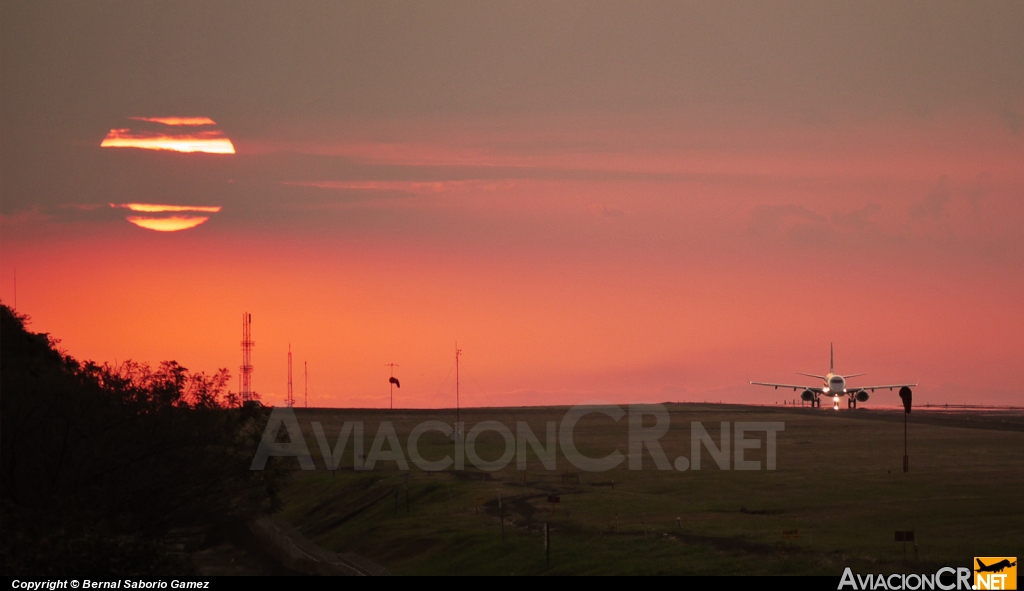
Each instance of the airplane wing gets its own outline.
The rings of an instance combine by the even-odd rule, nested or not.
[[[896,388],[909,387],[916,387],[918,383],[909,383],[905,384],[894,384],[888,385],[866,386],[853,386],[847,385],[846,391],[850,392],[854,392],[862,390],[872,391],[879,389],[887,389],[892,390]]]
[[[795,390],[810,390],[817,393],[823,393],[824,389],[821,387],[815,387],[799,385],[770,383],[754,382],[749,382],[754,385],[770,386],[776,388],[785,388]]]

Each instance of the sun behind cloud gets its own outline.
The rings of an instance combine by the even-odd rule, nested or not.
[[[211,125],[217,125],[214,121],[207,117],[128,117],[133,120],[160,123],[172,126],[188,126]]]
[[[198,226],[208,221],[210,216],[190,215],[179,215],[187,212],[216,213],[222,210],[221,206],[198,206],[155,204],[133,203],[120,204],[110,203],[110,207],[127,209],[134,212],[153,214],[162,214],[171,213],[175,215],[130,215],[126,217],[127,221],[140,227],[151,230],[163,232],[172,232],[190,229]]]
[[[99,146],[106,148],[131,148],[155,150],[164,150],[187,153],[236,154],[234,146],[221,130],[216,128],[216,123],[208,117],[128,117],[134,123],[129,127],[111,129]]]
[[[160,218],[140,216],[128,216],[126,220],[140,227],[161,232],[171,232],[190,229],[202,224],[207,221],[210,217],[202,216],[173,216]]]

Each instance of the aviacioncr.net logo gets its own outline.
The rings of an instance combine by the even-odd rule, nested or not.
[[[525,470],[529,450],[539,459],[546,470],[556,470],[556,452],[560,449],[565,460],[581,471],[604,472],[626,462],[629,470],[642,470],[645,449],[658,470],[701,470],[702,449],[707,452],[720,470],[776,470],[776,434],[785,430],[784,422],[720,422],[717,442],[701,422],[690,422],[690,454],[676,457],[671,463],[659,440],[670,431],[670,416],[666,406],[658,404],[628,405],[628,412],[620,406],[600,401],[569,407],[559,424],[548,420],[539,436],[526,421],[517,421],[514,431],[499,421],[489,420],[476,423],[465,433],[466,423],[449,424],[431,419],[417,425],[408,433],[405,449],[392,421],[380,421],[369,451],[364,455],[364,425],[362,421],[345,421],[333,446],[320,422],[313,421],[310,425],[327,469],[334,470],[340,466],[351,439],[352,467],[357,470],[372,470],[378,462],[393,461],[400,470],[409,470],[409,462],[424,471],[463,470],[467,459],[479,470],[500,471],[515,460],[518,469]],[[317,469],[292,407],[273,408],[250,469],[262,470],[270,456],[295,456],[303,470]],[[616,422],[627,417],[628,435],[627,455],[616,449],[601,457],[586,456],[577,445],[574,432],[581,419],[590,414],[603,415]],[[427,460],[419,452],[419,439],[430,431],[440,432],[454,443],[449,454],[437,460]],[[487,431],[497,433],[503,441],[502,453],[496,460],[484,460],[476,451],[476,440]],[[747,458],[747,451],[761,449],[765,449],[764,462]],[[289,442],[275,441],[282,426],[286,431]],[[764,434],[764,441],[759,437],[751,434]]]

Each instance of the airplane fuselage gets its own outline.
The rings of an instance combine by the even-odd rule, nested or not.
[[[846,392],[846,382],[843,376],[829,372],[829,373],[825,375],[824,393],[836,395],[845,394]]]

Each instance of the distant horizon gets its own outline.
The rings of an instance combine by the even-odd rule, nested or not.
[[[774,407],[788,405],[800,406],[800,393],[786,389],[790,396],[780,398],[777,393],[784,390],[751,385],[729,386],[708,392],[715,396],[688,395],[687,399],[663,399],[640,392],[625,392],[596,394],[573,391],[543,392],[537,391],[502,393],[487,393],[473,388],[467,389],[464,382],[461,392],[463,397],[520,396],[562,396],[564,401],[547,404],[479,404],[459,407],[465,409],[537,408],[565,407],[596,401],[622,405],[633,404],[712,404]],[[1024,407],[1011,404],[926,399],[927,391],[918,390],[915,400],[915,408],[939,408],[1020,409]],[[384,406],[306,406],[302,404],[303,383],[300,378],[294,382],[296,401],[295,408],[314,408],[348,410],[388,410],[388,399],[383,399]],[[898,393],[894,390],[880,390],[872,394],[868,402],[861,404],[861,408],[878,410],[903,409],[901,404],[878,403],[878,399],[888,396],[898,400]],[[156,360],[140,360],[129,355],[121,360],[101,360],[78,356],[62,347],[60,349],[75,359],[116,365],[128,361],[146,363],[154,367],[164,361],[177,361],[173,358]],[[270,400],[263,396],[279,396],[273,392],[266,394],[254,389],[259,401],[267,407],[286,407],[284,396]],[[396,399],[399,403],[392,410],[455,410],[456,406],[401,406],[401,388]],[[454,375],[450,369],[446,383],[452,387],[450,392],[438,391],[429,397],[433,402],[446,395],[454,398]],[[746,399],[728,399],[722,394],[747,388]],[[50,332],[33,330],[32,317],[28,314],[27,328],[32,332],[44,333],[62,343],[62,339]],[[221,367],[193,367],[181,364],[191,370],[213,373]],[[823,396],[823,409],[831,409],[831,396]],[[808,386],[815,386],[814,380],[795,375],[795,381],[805,380]],[[239,373],[228,368],[233,383],[238,381]],[[851,381],[850,388],[856,388],[859,383]],[[1,298],[0,304],[8,305]],[[238,388],[228,390],[237,393]],[[16,310],[20,315],[26,313]]]
[[[666,401],[656,402],[619,402],[609,401],[609,404],[622,406],[630,404],[695,405],[724,406],[782,407],[782,404],[697,401]],[[1024,410],[1024,406],[1003,406],[923,403],[914,406],[914,410],[970,410],[974,409],[983,410]],[[397,407],[393,408],[375,407],[319,407],[295,405],[294,409],[312,410],[392,411],[413,410],[431,410],[455,412],[456,407]],[[461,411],[513,409],[548,408],[568,408],[575,405],[532,405],[530,406],[490,406],[461,407]],[[862,406],[855,410],[867,410],[904,411],[903,407],[899,405],[885,405],[883,406]],[[286,405],[264,405],[271,408],[286,408]],[[831,411],[831,407],[823,406],[820,412]],[[797,403],[788,407],[801,407]],[[812,410],[810,406],[802,406],[808,410]],[[841,407],[843,411],[848,410]]]

